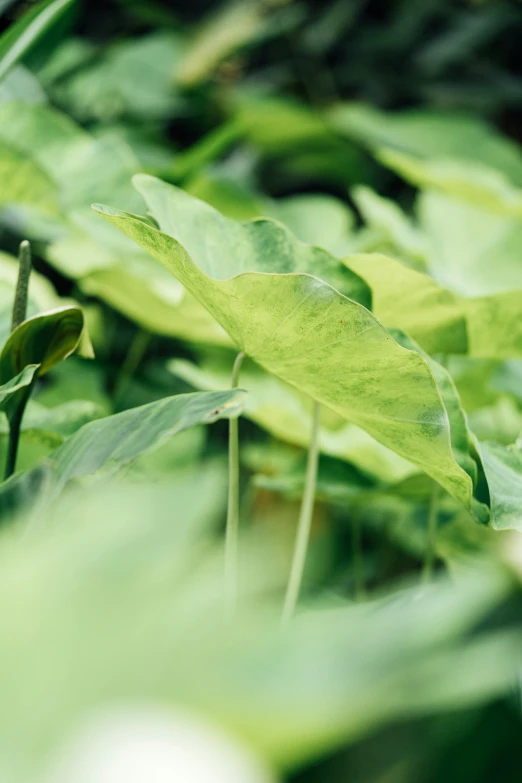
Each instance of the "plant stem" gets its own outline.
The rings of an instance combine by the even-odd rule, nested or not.
[[[354,596],[356,601],[360,601],[366,599],[366,589],[364,579],[362,540],[362,531],[361,516],[359,511],[355,511],[352,517],[352,551],[354,579]]]
[[[311,439],[308,455],[304,489],[298,523],[297,533],[290,574],[283,607],[282,622],[287,622],[292,616],[296,607],[302,582],[310,534],[314,506],[319,456],[319,430],[321,405],[315,401],[314,406]]]
[[[237,603],[238,565],[239,502],[239,453],[238,418],[229,419],[229,473],[228,504],[225,541],[225,606],[227,615],[232,615],[235,611]],[[231,382],[231,389],[238,388],[240,370],[245,354],[241,351],[237,356],[234,363]]]
[[[22,420],[26,406],[35,384],[36,377],[30,384],[18,393],[16,398],[6,411],[9,425],[9,434],[7,455],[4,476],[5,481],[15,472]],[[19,268],[12,314],[11,333],[26,319],[28,300],[29,283],[32,267],[30,242],[24,239],[19,246]]]
[[[12,414],[8,416],[9,432],[8,446],[4,476],[4,481],[12,476],[15,471],[20,437],[21,425],[26,406],[33,390],[36,376],[31,383],[19,392],[20,396],[12,410]]]
[[[31,247],[29,241],[23,240],[19,247],[19,268],[12,314],[12,318],[11,333],[25,320],[27,311],[29,281],[32,267],[31,254]]]
[[[434,482],[430,499],[428,512],[427,535],[427,543],[421,577],[421,582],[426,583],[431,580],[433,573],[435,561],[435,551],[438,516],[438,505],[440,494],[440,487],[438,483]]]

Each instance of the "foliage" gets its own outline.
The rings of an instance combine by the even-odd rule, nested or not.
[[[120,783],[111,765],[126,757],[125,782],[141,781],[139,766],[198,781],[191,765],[204,758],[216,783],[339,783],[490,782],[502,762],[507,782],[518,780],[522,498],[522,169],[520,100],[509,43],[522,22],[521,11],[509,3],[315,2],[198,2],[185,6],[157,0],[82,4],[65,0],[25,3],[0,4],[0,219],[0,456],[7,478],[0,486],[0,593],[4,610],[0,652],[0,779],[4,782]]]

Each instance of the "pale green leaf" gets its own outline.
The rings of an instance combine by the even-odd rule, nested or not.
[[[455,354],[465,353],[474,358],[514,358],[522,355],[522,289],[471,298],[461,297],[442,287],[428,275],[415,270],[399,261],[381,254],[348,255],[343,261],[367,282],[372,290],[373,311],[386,327],[400,329],[408,333],[429,353]]]
[[[424,273],[416,271],[402,262],[380,254],[349,255],[343,259],[347,265],[365,279],[372,289],[372,310],[385,326],[404,330],[429,353],[466,353],[468,346],[468,340],[466,319],[455,295],[439,286],[434,280]]]
[[[497,215],[522,218],[522,188],[514,187],[505,175],[498,171],[487,167],[481,162],[472,162],[448,159],[421,159],[390,149],[381,149],[376,156],[383,164],[392,169],[407,181],[419,187],[437,189],[450,196],[469,203]]]
[[[503,173],[517,184],[522,185],[522,157],[519,146],[511,140],[502,136],[491,126],[478,117],[460,112],[429,109],[414,109],[398,112],[384,112],[372,106],[358,103],[341,103],[328,113],[328,117],[334,128],[374,150],[386,147],[420,160],[440,158],[455,161],[467,161],[475,165],[478,159],[484,165]]]
[[[427,263],[431,275],[442,285],[463,296],[482,296],[502,291],[522,288],[522,266],[520,262],[520,248],[522,244],[522,223],[517,219],[495,214],[446,194],[430,189],[420,193],[417,206],[421,227],[426,237]]]
[[[351,190],[351,194],[366,224],[372,229],[382,234],[399,252],[415,259],[423,261],[426,255],[425,240],[421,232],[394,201],[384,198],[365,186],[359,186]]]
[[[374,438],[425,470],[467,506],[471,503],[472,480],[458,467],[451,453],[449,420],[430,369],[419,353],[401,348],[366,308],[342,295],[322,280],[297,270],[321,274],[333,268],[328,256],[295,241],[275,223],[260,220],[243,226],[234,224],[180,191],[150,177],[140,177],[135,181],[160,225],[161,231],[142,219],[102,206],[97,210],[166,266],[206,307],[231,336],[238,348],[268,370],[369,432]]]

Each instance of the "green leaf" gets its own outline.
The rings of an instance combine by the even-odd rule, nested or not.
[[[0,355],[0,381],[4,382],[30,365],[38,365],[38,375],[44,374],[56,364],[66,358],[75,351],[78,346],[84,327],[83,311],[78,307],[63,307],[52,311],[34,316],[21,323],[10,335]]]
[[[31,385],[38,370],[38,364],[32,364],[24,367],[22,371],[0,386],[0,410],[4,410],[9,402],[16,393],[25,388]]]
[[[51,27],[60,17],[72,7],[74,0],[46,0],[36,4],[28,11],[14,24],[9,27],[0,38],[0,80],[4,77],[11,67],[19,61],[31,48]]]
[[[518,290],[492,294],[488,296],[469,298],[459,296],[437,284],[430,276],[416,270],[397,260],[381,254],[348,255],[343,262],[366,281],[372,290],[373,311],[386,327],[400,329],[406,332],[429,353],[457,354],[465,353],[474,358],[485,358],[506,359],[522,356],[522,327],[521,314],[522,291]]]
[[[430,188],[421,193],[417,202],[417,210],[421,227],[426,237],[427,264],[430,274],[443,286],[462,296],[482,296],[503,291],[522,288],[522,267],[519,261],[522,242],[522,223],[516,219],[496,214]]]
[[[424,238],[421,232],[395,202],[380,196],[369,188],[361,186],[352,189],[351,194],[366,224],[372,229],[379,233],[395,247],[400,253],[417,260],[424,261],[426,251]]]
[[[520,442],[507,446],[492,442],[477,442],[477,447],[481,457],[488,486],[491,514],[490,524],[496,530],[513,529],[522,531],[522,450]]]
[[[373,150],[387,148],[418,160],[444,159],[459,162],[468,162],[475,166],[478,157],[482,165],[503,173],[517,184],[522,185],[522,157],[519,146],[511,140],[502,136],[491,126],[476,116],[454,111],[439,111],[432,109],[416,109],[399,112],[385,112],[368,105],[353,103],[341,103],[328,113],[328,118],[335,129],[369,147]]]
[[[456,198],[498,215],[520,219],[522,215],[522,188],[513,186],[505,175],[480,163],[445,159],[419,159],[391,149],[381,149],[376,156],[385,165],[393,170],[406,180],[419,187],[436,189]]]
[[[51,459],[58,488],[62,487],[72,479],[78,479],[103,470],[104,475],[111,474],[162,445],[173,436],[189,427],[239,415],[242,409],[244,392],[231,390],[222,392],[209,392],[179,395],[167,398],[86,424],[73,435],[56,451],[52,454]]]
[[[372,289],[373,312],[388,328],[397,328],[406,332],[429,353],[465,353],[468,348],[468,340],[466,318],[456,296],[450,292],[442,288],[429,276],[413,269],[402,262],[380,254],[349,255],[343,259],[344,263],[365,279]]]
[[[241,226],[228,221],[208,207],[154,178],[141,176],[135,180],[162,230],[137,217],[98,205],[97,210],[161,262],[199,299],[231,336],[238,348],[268,370],[369,432],[377,440],[425,470],[469,508],[473,482],[452,458],[449,420],[430,369],[419,353],[401,348],[367,309],[312,275],[336,271],[329,256],[296,242],[278,225],[264,220]]]

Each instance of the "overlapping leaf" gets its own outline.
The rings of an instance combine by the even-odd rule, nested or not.
[[[343,260],[347,265],[365,279],[372,289],[374,313],[386,326],[403,330],[413,337],[429,353],[466,353],[473,358],[510,358],[522,356],[522,290],[507,291],[480,297],[470,298],[462,297],[440,286],[428,275],[418,271],[390,257],[379,254],[350,255]]]
[[[456,463],[451,452],[449,419],[429,367],[419,353],[401,348],[368,310],[313,274],[328,276],[333,264],[322,253],[291,240],[283,228],[269,221],[255,221],[240,227],[183,193],[155,179],[141,176],[135,180],[161,230],[143,219],[106,207],[96,207],[104,216],[164,264],[200,300],[244,352],[268,370],[368,431],[377,440],[424,469],[467,506],[471,504],[472,480]]]

